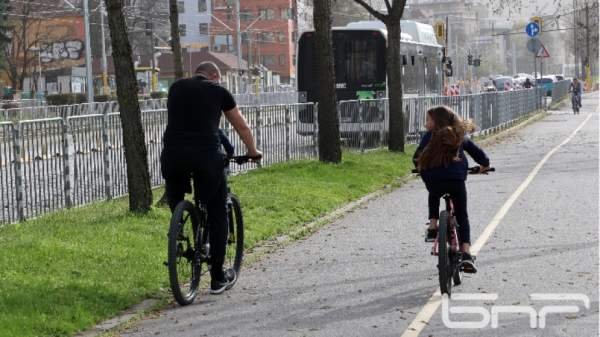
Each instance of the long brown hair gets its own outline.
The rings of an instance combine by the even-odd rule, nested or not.
[[[447,167],[452,161],[459,160],[458,155],[458,151],[463,141],[465,134],[474,130],[474,124],[469,120],[465,121],[450,108],[446,106],[437,106],[427,111],[427,113],[434,122],[434,128],[432,131],[432,137],[418,159],[418,166],[419,170],[437,167]]]

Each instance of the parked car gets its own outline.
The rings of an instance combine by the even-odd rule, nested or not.
[[[497,77],[492,80],[493,83],[497,91],[505,91],[507,87],[508,89],[509,90],[513,90],[515,86],[513,78],[512,78],[508,76],[500,76],[502,77]]]
[[[556,79],[558,80],[556,81],[561,81],[565,79],[565,76],[561,74],[557,74],[556,76],[555,74]]]

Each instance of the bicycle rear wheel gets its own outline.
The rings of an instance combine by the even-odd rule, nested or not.
[[[447,211],[441,211],[439,219],[438,242],[438,264],[439,276],[440,290],[442,294],[446,293],[449,297],[451,296],[452,278],[452,267],[450,261],[450,243],[449,245],[450,236],[448,232],[449,226],[449,215]]]
[[[169,275],[170,287],[176,301],[181,305],[187,305],[192,303],[197,295],[200,278],[200,262],[198,258],[198,250],[197,243],[201,241],[197,238],[199,226],[199,219],[194,206],[191,202],[184,200],[179,203],[172,214],[168,238],[168,255],[167,264]]]
[[[230,198],[231,202],[228,206],[228,233],[224,266],[224,270],[232,269],[239,275],[243,258],[244,238],[244,233],[243,218],[239,199],[235,194],[230,194]]]

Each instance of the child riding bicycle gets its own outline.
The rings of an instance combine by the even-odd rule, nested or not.
[[[468,161],[464,153],[465,150],[481,167],[480,173],[486,172],[489,168],[489,159],[485,152],[467,137],[467,133],[474,130],[473,124],[469,121],[463,121],[451,108],[444,106],[438,106],[427,111],[426,122],[425,126],[427,130],[420,143],[414,155],[413,160],[424,182],[429,193],[428,201],[429,207],[429,226],[427,230],[427,241],[435,240],[437,236],[440,200],[444,194],[449,194],[453,197],[455,213],[458,225],[458,234],[462,256],[464,272],[475,273],[476,269],[474,260],[470,253],[470,228],[467,210],[467,193],[465,183],[468,172]]]

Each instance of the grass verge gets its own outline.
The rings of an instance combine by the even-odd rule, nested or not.
[[[155,209],[143,216],[128,213],[126,200],[116,200],[56,213],[23,223],[0,228],[0,336],[70,336],[120,312],[146,298],[154,296],[167,286],[166,270],[162,264],[166,257],[166,236],[170,212],[164,209]],[[292,232],[298,227],[350,202],[391,183],[410,172],[412,147],[404,154],[394,154],[383,150],[360,154],[345,153],[343,163],[338,165],[324,164],[312,160],[281,164],[234,177],[230,180],[232,188],[242,199],[246,229],[246,246],[249,248],[280,235]],[[161,191],[154,191],[159,196]]]

